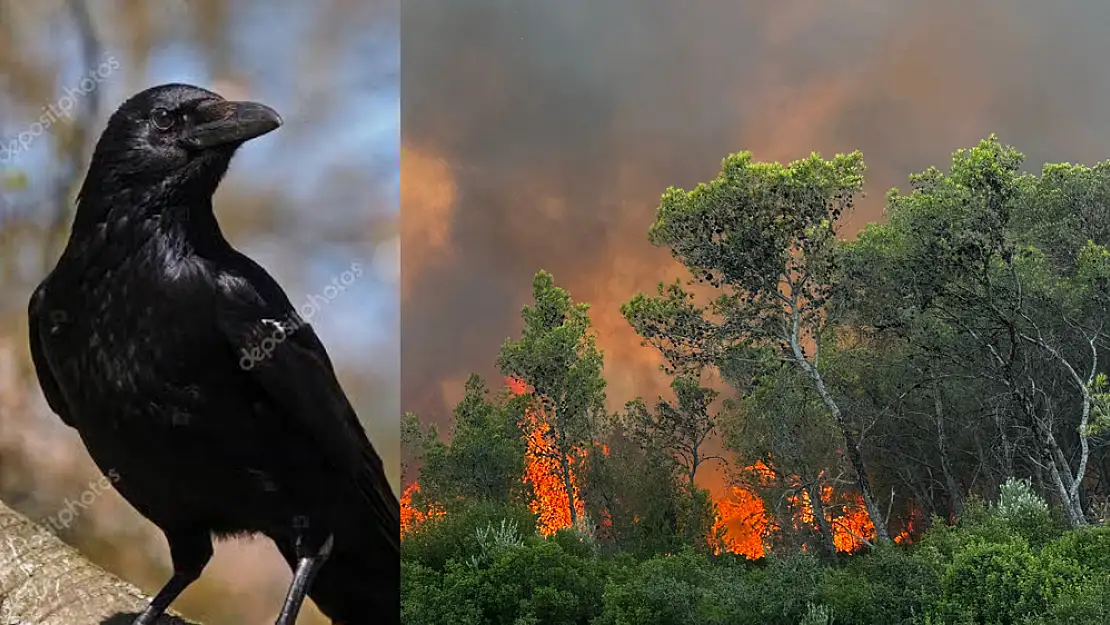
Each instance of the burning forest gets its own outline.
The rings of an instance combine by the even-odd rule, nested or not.
[[[402,171],[402,403],[406,416],[410,523],[404,543],[406,623],[734,624],[1110,623],[1110,586],[1094,553],[1110,553],[1103,526],[1110,510],[1110,385],[1107,381],[1110,174],[1104,69],[1106,5],[985,2],[659,2],[641,1],[530,3],[428,1],[404,7],[420,33],[404,41],[405,76],[432,75],[436,80],[405,80]]]
[[[853,241],[837,233],[863,182],[864,163],[860,152],[765,164],[742,152],[726,157],[718,177],[691,190],[670,188],[663,194],[649,229],[651,243],[670,249],[689,276],[628,297],[619,310],[670,379],[670,392],[651,401],[638,396],[614,411],[592,311],[542,270],[533,276],[531,302],[521,310],[523,329],[503,343],[495,362],[503,381],[491,390],[479,374],[467,378],[448,437],[410,412],[403,423],[404,454],[420,464],[403,497],[402,535],[413,610],[428,610],[430,598],[483,579],[527,604],[548,591],[584,601],[582,614],[603,615],[609,610],[655,620],[657,612],[638,612],[662,576],[685,592],[719,584],[689,601],[743,616],[719,622],[788,622],[829,617],[813,600],[850,593],[845,568],[871,576],[869,592],[892,593],[908,584],[896,576],[924,575],[938,594],[890,599],[908,611],[901,622],[923,613],[940,620],[1013,610],[1010,595],[1036,594],[1046,615],[1058,604],[1025,586],[996,591],[967,581],[1044,570],[1045,579],[1058,579],[1054,566],[1071,567],[1093,615],[1110,597],[1105,578],[1084,573],[1092,547],[1076,547],[1075,541],[1106,541],[1110,384],[1104,371],[1102,319],[1110,307],[1110,232],[1096,215],[1110,203],[1110,166],[1048,165],[1039,177],[1019,173],[1023,155],[992,136],[954,153],[947,173],[934,168],[914,177],[910,194],[888,193],[890,221],[869,226]],[[723,602],[747,585],[803,582],[826,585],[797,589],[811,601],[801,609]],[[466,595],[454,600],[491,618],[502,603]],[[562,622],[545,608],[510,609],[539,623]],[[1039,227],[1046,211],[1073,231]],[[713,467],[726,476],[726,488],[711,489]],[[1011,561],[1023,571],[981,572],[979,567],[1009,567]],[[982,596],[1007,597],[981,608]],[[695,585],[682,575],[703,575]]]
[[[586,516],[584,501],[579,492],[577,473],[585,458],[585,454],[569,463],[571,496],[561,475],[555,447],[544,434],[544,420],[529,409],[519,424],[526,446],[524,469],[521,480],[532,494],[528,507],[537,517],[536,530],[543,535],[551,535],[559,530],[574,527],[571,510],[573,505],[575,519]],[[707,546],[712,553],[733,553],[753,560],[763,558],[767,549],[765,543],[778,524],[772,519],[763,498],[751,487],[732,487],[721,497],[712,502],[713,523],[707,536]],[[851,553],[861,549],[874,535],[874,529],[857,498],[842,494],[838,496],[830,485],[821,490],[823,502],[842,500],[837,512],[826,510],[827,521],[833,532],[832,539],[838,552]],[[402,496],[402,535],[410,534],[426,522],[433,521],[446,515],[443,504],[433,500],[420,500],[420,482],[412,481]],[[788,497],[792,514],[789,521],[792,531],[818,530],[808,493]],[[765,488],[773,485],[780,477],[762,461],[742,469],[742,473],[757,477],[757,483]],[[510,393],[517,396],[529,394],[529,390],[524,382],[515,378],[506,378],[505,385]],[[604,531],[609,513],[603,507],[599,530]],[[595,449],[608,456],[608,447],[600,443]],[[899,536],[903,541],[908,531]]]

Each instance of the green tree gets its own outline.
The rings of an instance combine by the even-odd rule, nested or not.
[[[642,445],[627,434],[619,421],[602,436],[600,449],[587,457],[587,509],[591,514],[607,516],[609,526],[599,534],[603,545],[611,545],[622,552],[638,555],[651,555],[674,551],[681,546],[683,536],[699,534],[690,530],[687,520],[687,495],[680,487],[674,458],[655,447]]]
[[[706,462],[723,458],[707,450],[707,442],[717,429],[718,415],[710,407],[718,395],[717,391],[702,386],[696,373],[684,373],[676,376],[670,384],[675,398],[672,402],[660,397],[652,409],[640,398],[627,402],[622,418],[623,431],[638,445],[645,456],[652,459],[665,457],[672,468],[670,480],[674,481],[676,477],[680,480],[681,525],[687,541],[698,548],[708,544],[706,535],[712,524],[712,516],[706,506],[712,505],[706,494],[701,492],[696,483],[698,471]]]
[[[836,327],[826,305],[835,288],[837,223],[863,184],[864,162],[859,152],[824,160],[816,155],[787,165],[753,162],[750,153],[734,154],[725,159],[718,177],[689,191],[669,187],[663,195],[648,237],[654,245],[666,247],[692,274],[691,284],[707,285],[719,293],[706,308],[699,307],[681,284],[660,285],[657,296],[638,294],[621,309],[626,318],[644,339],[661,350],[672,367],[687,368],[719,363],[732,351],[765,348],[804,372],[839,429],[865,505],[881,543],[890,539],[874,497],[855,428],[827,387],[821,369],[821,345],[829,327]]]
[[[559,476],[566,491],[571,522],[576,525],[578,518],[573,479],[573,463],[591,447],[597,418],[604,413],[605,381],[602,376],[603,356],[596,344],[586,304],[573,302],[568,292],[556,286],[552,274],[540,270],[533,280],[534,305],[523,307],[524,328],[520,340],[507,339],[501,349],[497,363],[503,375],[515,377],[528,385],[533,390],[528,396],[531,412],[538,420],[542,435],[548,441],[552,459],[557,463]]]
[[[725,434],[725,445],[740,457],[763,459],[776,475],[775,484],[769,488],[759,483],[747,485],[764,492],[764,501],[771,502],[780,531],[786,534],[794,529],[797,505],[784,505],[791,501],[800,502],[804,493],[812,509],[817,532],[819,552],[830,558],[835,557],[836,551],[833,535],[822,487],[833,481],[827,472],[837,464],[836,425],[828,417],[820,400],[799,369],[782,362],[774,367],[770,367],[748,395],[741,400],[729,402],[722,427]]]
[[[415,464],[419,464],[423,461],[426,450],[438,437],[438,433],[434,424],[424,427],[416,413],[407,411],[402,418],[400,432],[401,453],[402,461],[401,472],[403,478],[408,477],[410,468]]]
[[[1049,484],[1059,498],[1070,523],[1077,527],[1086,524],[1080,488],[1091,455],[1092,413],[1097,403],[1096,385],[1106,306],[1107,240],[1096,241],[1086,237],[1105,236],[1104,226],[1087,225],[1095,205],[1110,198],[1105,166],[1099,176],[1086,167],[1047,166],[1039,177],[1018,172],[1024,156],[991,136],[969,150],[956,151],[948,174],[932,168],[910,178],[913,189],[906,195],[893,190],[888,196],[889,226],[870,226],[845,256],[859,321],[902,331],[926,352],[946,362],[950,371],[991,383],[990,394],[1005,398],[1008,403],[1000,417],[1013,425],[999,427],[1004,455],[1012,456],[1019,447],[1007,434],[1029,438],[1025,462],[1039,472],[1044,466]],[[886,271],[867,270],[867,260]]]
[[[466,380],[464,396],[454,410],[454,423],[449,443],[434,439],[425,441],[421,474],[421,494],[449,508],[474,502],[508,503],[520,500],[525,447],[514,411],[506,401],[490,402],[488,389],[480,376],[473,374]]]
[[[685,484],[691,491],[695,489],[698,469],[707,461],[724,459],[707,451],[706,444],[717,428],[717,414],[710,411],[710,407],[718,395],[717,391],[702,386],[696,375],[684,374],[675,377],[670,384],[675,397],[674,402],[659,398],[652,411],[641,399],[634,400],[626,405],[626,427],[630,436],[639,441],[646,448],[655,448],[673,456],[680,466]]]

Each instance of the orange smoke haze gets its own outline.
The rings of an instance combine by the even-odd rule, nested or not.
[[[426,264],[441,263],[450,258],[450,218],[457,193],[448,163],[415,149],[407,149],[402,156],[402,166],[406,174],[401,181],[401,193],[408,201],[421,206],[422,210],[404,215],[403,244],[420,250],[420,254],[411,254],[404,257],[404,275],[418,275]],[[408,295],[409,281],[403,281],[401,297],[403,303]]]
[[[1106,158],[1110,137],[1110,70],[1098,60],[1110,54],[1110,40],[1102,36],[1110,5],[1082,0],[1067,9],[1031,0],[987,0],[980,2],[890,0],[738,2],[711,0],[687,3],[571,0],[545,3],[428,0],[403,6],[406,36],[402,44],[402,241],[403,287],[402,407],[444,425],[470,371],[492,378],[497,350],[506,337],[518,333],[533,273],[546,268],[577,300],[589,302],[605,359],[611,409],[638,395],[653,398],[668,391],[654,352],[644,347],[619,314],[619,305],[638,291],[685,274],[665,250],[651,248],[645,237],[660,193],[670,184],[688,188],[715,175],[722,156],[749,149],[761,160],[784,160],[861,148],[869,164],[867,194],[845,226],[847,234],[882,216],[881,195],[914,171],[946,164],[951,152],[994,132],[1028,154],[1031,169],[1047,160],[1089,162]],[[706,471],[703,482],[722,501],[730,494],[721,473]]]

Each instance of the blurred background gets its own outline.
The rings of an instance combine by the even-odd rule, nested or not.
[[[254,99],[273,106],[285,119],[284,127],[240,150],[216,198],[217,215],[230,241],[273,273],[298,308],[356,263],[364,269],[357,283],[329,301],[311,320],[340,372],[340,377],[397,487],[399,476],[398,392],[399,244],[397,220],[399,197],[399,4],[397,0],[327,0],[281,3],[258,0],[47,0],[32,2],[0,0],[0,501],[49,526],[100,565],[153,593],[171,573],[163,536],[115,493],[96,484],[100,476],[75,434],[50,412],[35,381],[27,347],[26,308],[30,292],[52,267],[68,234],[75,190],[80,185],[91,149],[109,114],[130,94],[162,82],[187,82],[212,89],[225,97]],[[201,579],[174,606],[208,625],[273,623],[291,574],[268,540],[222,543]],[[314,609],[305,609],[298,624],[326,623]]]

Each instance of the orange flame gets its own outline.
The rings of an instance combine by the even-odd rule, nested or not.
[[[821,490],[821,498],[826,505],[832,504],[825,514],[833,535],[833,542],[837,551],[844,553],[851,553],[865,546],[864,540],[870,540],[874,535],[874,525],[866,513],[861,495],[855,494],[843,494],[837,495],[831,486],[824,486]],[[814,512],[807,492],[803,491],[800,494],[789,498],[792,503],[798,506],[796,524],[815,527]],[[841,514],[835,513],[839,509]]]
[[[530,409],[520,424],[525,434],[526,440],[525,466],[523,480],[532,486],[534,497],[529,508],[538,515],[537,528],[543,535],[550,535],[571,525],[569,501],[564,482],[561,477],[557,451],[545,435],[541,415]],[[576,476],[573,466],[585,458],[571,458],[570,482],[576,515],[580,518],[585,514],[584,504],[579,495]],[[506,379],[506,384],[512,394],[521,395],[532,392],[524,381],[511,377]]]
[[[526,439],[525,469],[521,479],[532,486],[534,497],[529,508],[538,515],[537,529],[546,536],[571,525],[567,493],[559,471],[558,454],[544,433],[542,415],[530,408],[520,423]],[[727,552],[758,560],[766,554],[765,539],[774,526],[763,500],[751,486],[734,486],[727,495],[715,502],[715,520],[708,544],[714,553]],[[857,494],[837,492],[830,486],[823,486],[822,494],[835,548],[841,552],[854,552],[874,537],[874,527],[862,504],[862,498]],[[401,496],[401,536],[408,535],[425,522],[446,515],[441,505],[433,502],[421,508],[413,504],[413,496],[421,491],[419,484],[414,481]],[[789,499],[796,509],[793,521],[796,527],[815,526],[813,510],[807,493],[803,490]],[[771,486],[778,478],[770,466],[761,461],[743,469],[754,475],[756,485]],[[586,457],[585,453],[571,459],[570,479],[576,513],[580,519],[584,517],[585,507],[579,493],[575,469]],[[505,379],[506,386],[515,396],[532,392],[525,381],[510,376]],[[602,510],[598,529],[603,532],[613,525],[608,511]],[[908,541],[913,531],[912,520],[894,540],[898,542]],[[608,445],[600,444],[602,454],[609,455]],[[788,478],[796,486],[797,478]]]
[[[733,487],[730,497],[717,501],[717,516],[710,539],[710,548],[716,553],[728,552],[745,556],[750,559],[759,559],[765,555],[763,537],[768,528],[768,524],[763,500],[747,488]],[[724,534],[722,538],[717,538],[723,528]]]
[[[765,556],[764,539],[773,526],[768,517],[764,501],[750,487],[733,487],[727,497],[717,501],[717,517],[709,545],[716,553],[729,552],[754,559]],[[858,495],[843,493],[837,494],[830,485],[822,488],[822,497],[827,506],[825,513],[832,530],[834,547],[841,552],[855,552],[874,536],[874,527],[862,504],[862,498]],[[788,498],[797,507],[793,521],[797,527],[815,527],[814,512],[806,492],[802,490],[799,494]],[[759,484],[770,485],[777,479],[772,469],[763,462],[758,462],[744,469],[755,474]],[[722,527],[725,535],[721,541],[715,538]]]
[[[750,559],[758,559],[765,555],[764,538],[770,527],[764,501],[750,487],[732,487],[728,496],[716,502],[716,518],[710,537],[710,547],[714,553],[727,552],[745,556]],[[762,462],[757,462],[743,470],[754,474],[758,483],[767,483],[774,478],[773,471]],[[723,533],[723,538],[717,537]]]
[[[400,524],[400,531],[402,538],[410,534],[421,525],[430,520],[442,517],[445,513],[441,506],[433,502],[423,510],[413,505],[413,495],[420,492],[419,482],[414,482],[405,489],[400,500],[401,507]]]

